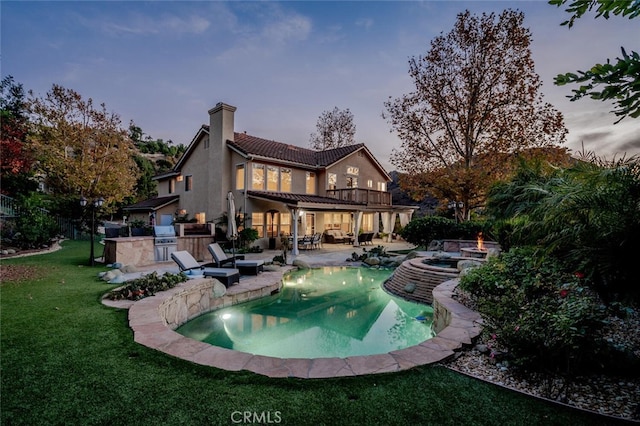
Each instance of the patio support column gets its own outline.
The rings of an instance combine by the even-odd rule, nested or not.
[[[292,217],[293,231],[293,236],[292,247],[291,252],[294,256],[299,254],[298,243],[298,216],[299,208],[289,208]]]
[[[354,237],[353,246],[359,246],[358,235],[359,237],[359,230],[361,226],[362,222],[363,212],[361,211],[355,211],[353,214],[355,219],[354,224],[354,233],[353,231]]]

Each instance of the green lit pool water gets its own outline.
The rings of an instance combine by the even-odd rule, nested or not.
[[[315,269],[294,271],[284,276],[282,291],[276,295],[214,311],[197,317],[175,330],[184,336],[218,346],[248,353],[281,358],[304,358],[343,357],[384,353],[418,344],[432,337],[432,307],[403,300],[386,293],[382,288],[382,282],[390,276],[393,271],[350,267],[326,267]]]

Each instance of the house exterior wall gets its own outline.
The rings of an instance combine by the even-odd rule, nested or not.
[[[374,166],[373,162],[367,154],[361,150],[348,156],[326,169],[322,174],[321,185],[322,194],[323,196],[328,188],[328,177],[329,173],[335,173],[337,176],[337,188],[342,189],[347,188],[347,177],[357,177],[358,181],[357,188],[378,190],[378,183],[384,182],[386,187],[387,182],[386,177],[382,174],[378,168]],[[348,173],[350,167],[354,167],[358,168],[358,175]],[[372,180],[373,184],[371,188],[367,187],[367,180]]]
[[[158,181],[158,196],[176,195],[180,197],[179,204],[171,206],[173,214],[179,209],[184,209],[190,219],[200,213],[205,222],[216,222],[226,211],[226,201],[228,192],[233,191],[237,211],[241,211],[246,217],[250,218],[254,212],[263,214],[264,227],[261,232],[262,238],[254,244],[266,247],[270,230],[267,215],[269,210],[278,211],[281,216],[289,215],[292,231],[294,218],[298,220],[300,225],[313,217],[313,227],[306,227],[316,232],[338,228],[349,231],[352,225],[351,212],[331,210],[336,206],[327,205],[328,218],[323,211],[305,212],[305,221],[291,217],[291,212],[281,203],[248,198],[246,194],[248,190],[268,190],[266,185],[259,189],[252,186],[253,164],[259,163],[265,166],[265,181],[267,177],[267,166],[274,166],[291,170],[291,193],[308,194],[306,178],[308,171],[315,174],[315,189],[312,195],[327,196],[329,173],[334,173],[337,179],[336,183],[337,189],[347,189],[347,177],[357,178],[357,189],[378,191],[382,182],[386,190],[388,176],[366,149],[361,149],[341,159],[334,164],[325,169],[296,165],[269,159],[247,157],[228,147],[227,141],[234,141],[234,114],[237,108],[220,102],[209,111],[209,129],[202,128],[189,148],[183,163],[179,165],[180,177],[168,176]],[[236,171],[238,165],[244,165],[244,184],[242,189],[238,189]],[[175,182],[173,193],[169,189],[172,178]],[[357,168],[357,175],[349,168]],[[373,181],[371,187],[366,184],[369,180]],[[191,188],[186,190],[190,178]],[[254,226],[249,219],[246,225]],[[305,229],[299,228],[300,233],[305,233]]]

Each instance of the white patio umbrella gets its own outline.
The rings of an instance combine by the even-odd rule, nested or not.
[[[232,246],[233,266],[235,269],[235,241],[238,237],[238,232],[235,215],[235,203],[233,194],[230,190],[227,197],[227,217],[228,215],[227,231],[226,235],[227,239],[232,241]]]

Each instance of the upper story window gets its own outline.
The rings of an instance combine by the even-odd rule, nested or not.
[[[279,168],[274,166],[267,166],[267,191],[278,191],[279,187],[278,182],[279,184]]]
[[[359,178],[350,176],[346,178],[346,187],[349,188],[357,188],[358,186],[358,179]]]
[[[265,176],[265,166],[262,164],[258,164],[254,163],[252,169],[252,184],[251,188],[255,190],[264,190]]]
[[[386,192],[387,184],[386,182],[379,182],[378,181],[377,186],[378,191]]]
[[[306,194],[316,194],[316,177],[314,172],[306,172]]]
[[[327,186],[329,190],[333,190],[337,189],[337,174],[333,173],[328,173],[327,178]]]
[[[185,191],[191,191],[193,187],[193,177],[192,175],[188,175],[186,176],[185,177]]]
[[[168,184],[168,193],[171,194],[175,192],[175,180],[173,179],[169,179]]]
[[[358,167],[348,166],[347,169],[347,174],[356,175],[356,177],[359,173],[359,169]]]
[[[373,180],[369,179],[368,181],[367,179],[367,187],[369,188],[373,188]]]
[[[238,165],[236,168],[236,189],[239,190],[244,190],[245,188],[245,168],[243,164],[242,165]]]
[[[291,169],[280,168],[280,191],[283,192],[291,192],[292,184],[292,173]]]
[[[209,138],[205,138],[204,141],[204,148],[205,150],[209,149],[210,145],[210,140]]]

